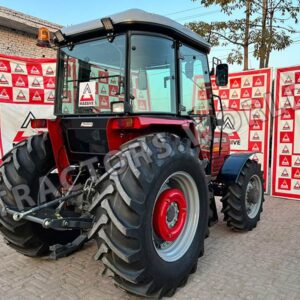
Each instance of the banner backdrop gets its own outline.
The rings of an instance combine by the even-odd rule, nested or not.
[[[17,143],[36,132],[35,130],[31,129],[30,120],[36,118],[49,118],[53,117],[53,106],[55,95],[55,77],[56,59],[29,59],[12,56],[8,56],[0,54],[0,158],[8,151],[12,148],[13,144]]]
[[[300,66],[295,67],[281,68],[276,70],[275,102],[274,113],[274,129],[273,140],[274,150],[272,164],[272,195],[275,196],[300,200]]]
[[[212,78],[213,93],[221,97],[224,114],[224,121],[223,130],[230,136],[231,147],[232,153],[237,152],[257,152],[252,158],[261,164],[264,171],[264,177],[266,188],[268,185],[268,171],[269,149],[270,112],[271,94],[271,85],[272,73],[271,69],[262,69],[230,74],[228,86],[222,87],[218,87],[215,82],[215,78]],[[219,99],[215,98],[214,103],[219,118],[221,118]]]

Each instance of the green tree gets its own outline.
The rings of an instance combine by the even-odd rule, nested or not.
[[[297,16],[300,10],[300,0],[295,1],[291,0],[243,0],[239,1],[235,0],[201,0],[200,3],[206,7],[213,5],[218,5],[225,14],[229,16],[235,11],[243,13],[242,18],[227,21],[213,22],[209,23],[201,22],[191,22],[186,25],[199,34],[207,38],[213,46],[226,46],[233,45],[232,51],[228,54],[227,61],[231,63],[243,64],[245,70],[249,69],[249,47],[252,45],[254,49],[253,54],[259,61],[260,68],[268,67],[269,63],[270,55],[273,50],[282,50],[291,45],[293,41],[291,35],[296,32],[291,26],[287,26],[283,23],[293,21],[298,22]]]
[[[292,34],[296,32],[292,26],[285,25],[286,22],[298,24],[298,15],[300,11],[300,1],[286,0],[263,0],[262,3],[259,1],[255,1],[255,5],[261,9],[261,25],[256,25],[261,27],[261,35],[257,38],[257,42],[255,45],[255,50],[254,54],[259,60],[260,68],[268,67],[271,53],[274,50],[283,50],[293,43]]]

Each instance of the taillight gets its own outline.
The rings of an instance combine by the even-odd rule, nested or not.
[[[46,128],[47,128],[47,120],[45,119],[32,119],[31,122],[31,126],[33,129]]]
[[[128,117],[124,118],[120,118],[114,119],[112,125],[112,129],[140,129],[141,127],[141,125],[139,119],[135,117]]]

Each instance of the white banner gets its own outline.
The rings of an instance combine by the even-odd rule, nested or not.
[[[31,128],[30,121],[36,118],[53,118],[53,106],[43,105],[29,105],[11,104],[1,103],[0,106],[1,137],[2,141],[2,147],[3,155],[9,151],[13,146],[15,144],[32,135],[37,133],[38,131]]]

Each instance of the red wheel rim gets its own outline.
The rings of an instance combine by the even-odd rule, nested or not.
[[[153,224],[154,230],[157,236],[167,242],[172,242],[176,240],[181,233],[183,229],[186,222],[187,212],[187,203],[184,195],[182,191],[178,189],[172,188],[173,189],[168,189],[162,192],[157,200],[154,210],[153,220]]]

